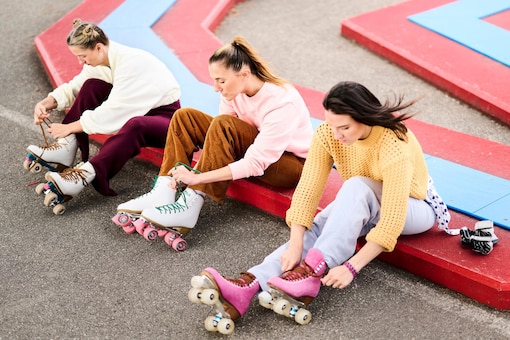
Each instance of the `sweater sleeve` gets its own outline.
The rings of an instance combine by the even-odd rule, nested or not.
[[[383,182],[381,203],[380,220],[376,225],[366,236],[366,241],[372,241],[383,247],[385,251],[389,252],[393,251],[399,237],[404,227],[407,213],[408,201],[410,194],[413,177],[413,165],[411,161],[405,157],[401,157],[393,160],[390,164],[383,165],[382,172]]]
[[[296,115],[297,110],[293,102],[286,102],[279,106],[274,108],[270,112],[266,113],[259,129],[259,133],[252,144],[247,150],[243,158],[233,163],[229,164],[230,169],[234,180],[254,176],[261,176],[268,167],[279,159],[285,151],[295,136],[297,128],[301,121]]]
[[[115,75],[114,84],[107,100],[93,110],[88,110],[84,112],[80,120],[84,132],[89,134],[96,133],[111,134],[116,132],[131,118],[144,115],[153,108],[155,103],[159,102],[161,97],[161,89],[154,83],[144,81],[136,77],[136,73],[129,71],[129,65],[123,65],[122,69],[116,70]],[[133,64],[132,67],[140,67]]]
[[[62,111],[71,107],[78,93],[86,80],[92,78],[96,78],[112,84],[111,73],[108,68],[100,66],[94,67],[85,64],[82,69],[81,72],[70,81],[61,85],[48,94],[57,100],[57,110]]]
[[[295,223],[310,229],[313,223],[317,208],[333,165],[333,158],[326,137],[330,130],[325,122],[318,127],[313,136],[311,145],[308,156],[305,162],[301,178],[293,195],[291,205],[286,214],[286,223],[290,226]]]

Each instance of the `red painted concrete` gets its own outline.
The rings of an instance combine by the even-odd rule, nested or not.
[[[510,125],[510,91],[508,91],[510,75],[510,68],[459,44],[454,43],[450,40],[413,23],[407,20],[408,16],[452,2],[452,0],[432,0],[426,1],[413,0],[360,15],[343,21],[341,25],[341,34],[351,39],[409,71],[439,87],[506,124]],[[500,23],[502,19],[495,15],[493,19]],[[504,19],[508,17],[501,14]]]
[[[381,255],[381,259],[495,308],[510,309],[510,267],[505,264],[510,255],[510,232],[502,229],[496,230],[501,241],[489,256],[478,255],[469,249],[461,247],[459,237],[449,236],[435,228],[424,235],[401,237],[394,252]],[[199,0],[180,0],[153,26],[154,30],[179,57],[198,79],[210,84],[207,67],[209,55],[222,44],[211,31],[238,0],[220,0],[216,2]],[[411,119],[408,124],[420,140],[426,153],[452,161],[510,180],[510,164],[500,161],[510,159],[510,147],[428,124]],[[120,0],[110,1],[108,5],[96,0],[85,0],[83,4],[72,11],[36,38],[36,47],[54,86],[68,80],[81,69],[73,56],[61,52],[66,51],[65,40],[72,20],[76,17],[98,22],[120,4]],[[278,216],[283,217],[290,203],[292,190],[280,190],[266,186],[256,181],[240,180],[232,183],[228,195]],[[321,104],[323,93],[298,86],[314,117],[322,119]],[[332,171],[327,187],[321,202],[321,208],[333,199],[342,182],[336,172]],[[459,228],[464,225],[471,227],[477,221],[464,215],[453,212],[452,228]],[[160,166],[163,150],[146,149],[140,157]],[[96,140],[103,142],[107,136],[95,135]]]

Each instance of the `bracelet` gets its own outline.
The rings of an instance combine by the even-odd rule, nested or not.
[[[353,277],[354,287],[357,287],[356,277],[358,273],[354,267],[347,261],[343,263],[344,266],[348,268],[348,269],[351,273]]]

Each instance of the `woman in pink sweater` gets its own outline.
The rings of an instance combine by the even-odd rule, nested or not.
[[[209,73],[214,82],[214,91],[221,93],[220,113],[216,118],[192,108],[183,108],[176,111],[169,126],[163,159],[158,178],[152,190],[148,193],[118,206],[119,215],[142,216],[138,223],[147,222],[158,228],[183,227],[187,230],[195,226],[206,195],[220,203],[224,201],[230,181],[253,176],[272,186],[291,188],[297,186],[313,133],[309,112],[301,95],[290,83],[274,74],[243,37],[236,37],[233,41],[218,49],[209,59]],[[201,149],[202,153],[194,169],[190,168],[193,154]],[[176,190],[179,195],[176,201]]]

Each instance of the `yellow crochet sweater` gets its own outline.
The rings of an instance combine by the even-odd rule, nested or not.
[[[311,228],[318,204],[334,163],[341,177],[345,180],[355,176],[362,176],[383,182],[380,218],[379,223],[366,235],[366,240],[375,242],[383,247],[388,252],[393,251],[406,219],[408,198],[425,199],[427,190],[428,172],[421,146],[412,132],[408,129],[407,142],[399,140],[392,130],[379,126],[374,126],[368,138],[360,140],[349,146],[342,145],[339,141],[335,140],[332,132],[327,123],[322,123],[315,131],[310,149],[301,178],[293,196],[291,205],[286,215],[286,221],[289,226],[294,223]]]

